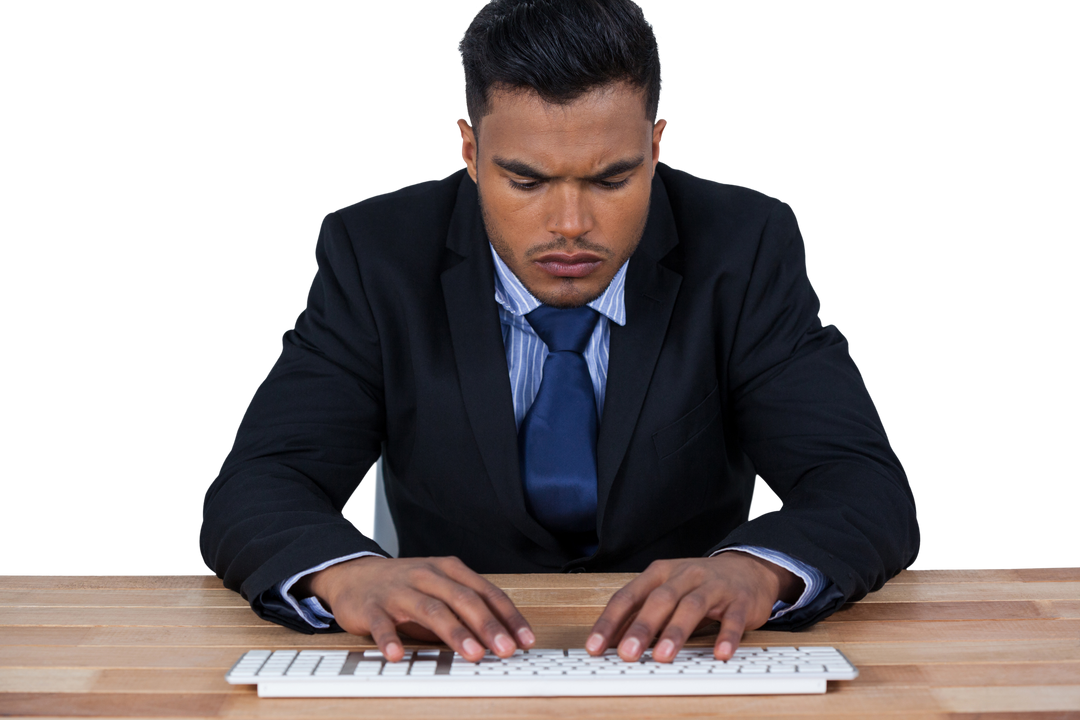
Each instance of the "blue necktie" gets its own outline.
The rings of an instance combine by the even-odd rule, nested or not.
[[[595,394],[583,353],[599,317],[596,311],[588,307],[560,309],[542,305],[524,316],[547,346],[549,353],[544,363],[541,383],[536,396],[519,429],[519,447],[523,482],[529,511],[540,524],[573,546],[589,550],[595,547],[597,495],[596,447],[598,421]]]

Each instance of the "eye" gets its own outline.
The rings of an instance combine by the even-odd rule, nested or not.
[[[535,180],[524,182],[519,182],[507,177],[507,179],[511,187],[518,190],[529,191],[536,189],[541,185],[541,182]]]
[[[510,183],[510,187],[518,190],[522,190],[526,192],[530,190],[535,190],[540,186],[540,182],[535,180],[531,182],[516,182],[507,177],[507,179]],[[628,176],[625,180],[620,180],[617,182],[610,182],[606,180],[597,180],[595,184],[607,190],[617,190],[631,181]]]

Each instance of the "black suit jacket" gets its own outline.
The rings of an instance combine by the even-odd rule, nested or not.
[[[510,387],[493,284],[494,271],[473,182],[464,172],[356,204],[326,217],[317,246],[318,270],[305,311],[284,338],[282,355],[250,404],[229,457],[206,496],[201,544],[205,562],[264,617],[309,633],[312,629],[274,598],[275,583],[329,559],[378,547],[343,518],[340,511],[372,463],[384,456],[386,489],[403,556],[456,555],[477,572],[641,571],[654,559],[701,556],[735,543],[778,549],[821,570],[831,582],[813,605],[777,624],[793,628],[810,623],[879,586],[914,560],[919,542],[912,494],[840,332],[818,322],[818,301],[806,277],[802,239],[788,206],[750,190],[708,182],[660,165],[654,178],[648,223],[626,278],[626,326],[611,326],[608,384],[598,440],[598,550],[592,558],[573,557],[525,511]],[[756,473],[783,499],[784,509],[746,522]]]

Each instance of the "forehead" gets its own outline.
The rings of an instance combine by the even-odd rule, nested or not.
[[[478,142],[481,152],[489,157],[498,156],[544,164],[550,169],[569,164],[580,166],[603,164],[630,154],[641,153],[651,140],[652,124],[646,116],[644,91],[620,83],[593,90],[566,104],[546,103],[534,90],[494,91],[489,104],[489,111],[479,123]]]

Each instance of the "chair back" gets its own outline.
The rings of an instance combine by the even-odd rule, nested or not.
[[[371,538],[393,557],[397,557],[397,530],[394,526],[394,519],[390,514],[390,507],[387,503],[386,475],[382,473],[382,458],[378,459],[372,472],[372,511],[367,531]]]

